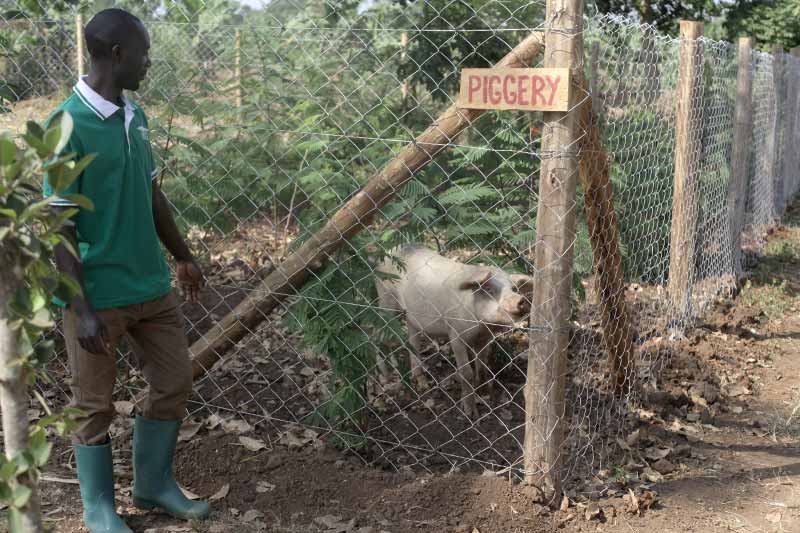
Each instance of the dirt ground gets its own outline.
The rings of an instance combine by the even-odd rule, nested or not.
[[[551,510],[537,503],[532,490],[493,473],[470,470],[433,473],[422,469],[369,466],[357,455],[347,455],[300,431],[287,441],[264,428],[239,427],[235,421],[209,417],[188,428],[179,446],[176,468],[178,481],[192,494],[213,500],[210,520],[188,523],[131,508],[129,418],[117,427],[117,495],[121,513],[135,531],[259,532],[509,532],[703,532],[800,532],[800,343],[800,205],[795,205],[779,228],[773,231],[737,299],[720,304],[678,342],[653,336],[638,348],[640,354],[662,350],[671,354],[667,367],[645,391],[642,406],[626,416],[631,420],[619,441],[621,451],[590,479],[577,480],[559,510]],[[211,278],[222,278],[209,315],[188,317],[202,330],[243,297],[235,283],[261,276],[272,268],[263,243],[245,232],[239,237],[252,253],[245,259],[223,256],[232,239],[207,250]],[[82,531],[79,493],[69,444],[59,440],[41,484],[46,521],[54,531]]]

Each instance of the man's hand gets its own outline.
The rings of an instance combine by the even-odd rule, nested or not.
[[[76,311],[78,320],[77,321],[76,334],[79,344],[84,350],[97,355],[111,355],[112,351],[107,329],[101,318],[92,309],[84,309]]]
[[[200,291],[205,285],[206,280],[199,266],[193,261],[179,261],[177,264],[177,273],[178,281],[187,301],[191,303],[198,303]]]

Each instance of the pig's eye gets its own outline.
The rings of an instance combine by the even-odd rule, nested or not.
[[[519,288],[515,286],[512,287],[512,292],[515,293],[519,293]]]

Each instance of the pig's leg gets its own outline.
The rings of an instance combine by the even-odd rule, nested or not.
[[[483,347],[478,350],[475,362],[476,368],[474,388],[477,390],[485,384],[489,397],[493,399],[495,395],[494,379],[491,375],[489,364],[489,359],[492,352],[493,342],[491,337],[487,340],[482,341]]]
[[[453,333],[450,342],[457,364],[457,372],[461,382],[462,395],[461,400],[461,407],[467,417],[472,419],[477,418],[478,414],[476,403],[476,395],[473,386],[474,375],[473,366],[474,352],[467,343]]]
[[[408,327],[409,339],[409,343],[412,349],[410,353],[410,366],[412,378],[414,382],[415,388],[419,391],[425,391],[431,388],[427,379],[424,367],[419,357],[423,348],[422,337],[423,333],[409,323]]]

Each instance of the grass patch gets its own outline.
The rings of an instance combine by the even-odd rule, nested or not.
[[[800,206],[794,204],[787,212],[783,221],[784,227],[773,234],[764,248],[764,254],[754,271],[743,287],[739,300],[745,305],[760,308],[770,318],[783,316],[797,306],[800,295],[795,275],[800,263]]]
[[[768,317],[773,318],[782,316],[788,313],[791,309],[797,305],[797,298],[796,291],[790,286],[786,280],[776,280],[772,279],[771,283],[756,285],[750,280],[746,282],[740,295],[740,300],[743,305],[760,308]]]
[[[768,243],[765,248],[765,256],[769,259],[781,262],[788,262],[797,261],[800,256],[800,242],[792,238],[795,236],[790,233],[789,235],[780,237]]]

